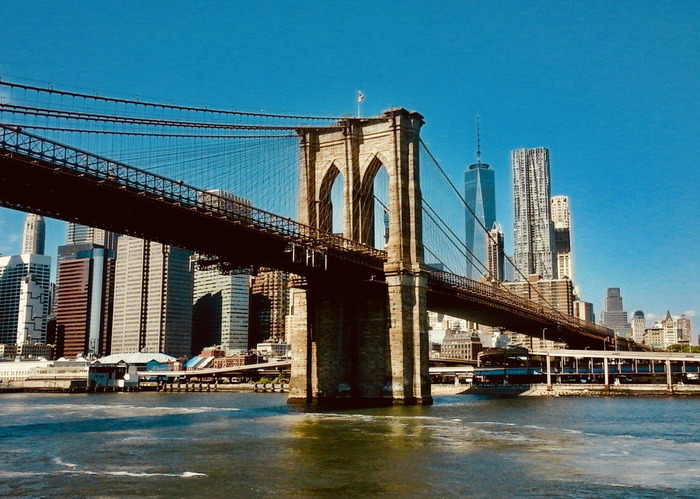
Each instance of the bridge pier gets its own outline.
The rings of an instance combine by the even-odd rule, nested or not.
[[[354,283],[341,287],[329,282],[312,283],[305,289],[294,289],[293,304],[297,326],[293,328],[293,349],[289,402],[325,405],[353,405],[432,404],[428,366],[427,315],[425,311],[425,284],[428,277],[399,274],[386,277],[390,284],[368,281]]]
[[[387,288],[383,283],[370,281],[347,283],[341,286],[333,282],[321,280],[309,283],[304,289],[296,288],[292,294],[296,325],[293,329],[292,345],[294,349],[289,390],[289,403],[366,405],[386,404],[393,402],[389,365],[387,361],[387,353],[389,349],[387,330],[388,320],[388,303]]]
[[[419,132],[424,120],[420,114],[394,108],[375,118],[342,120],[339,127],[298,130],[301,137],[301,160],[299,213],[300,221],[323,231],[329,231],[332,209],[330,194],[334,180],[342,176],[345,202],[343,236],[368,245],[374,244],[374,178],[383,166],[388,177],[388,235],[384,268],[373,275],[345,275],[342,281],[321,276],[308,277],[304,290],[295,290],[292,370],[289,402],[318,403],[347,403],[355,405],[432,403],[428,366],[429,358],[426,287],[427,273],[423,263],[422,226],[422,201],[419,183]]]
[[[391,395],[395,403],[414,404],[432,404],[432,398],[430,388],[429,363],[429,345],[426,296],[427,274],[419,272],[415,275],[410,273],[395,273],[387,274],[390,319],[389,334],[389,357],[391,364]]]

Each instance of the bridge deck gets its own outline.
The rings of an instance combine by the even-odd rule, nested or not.
[[[286,218],[126,165],[23,132],[19,129],[0,125],[0,205],[170,244],[206,255],[213,255],[234,267],[274,268],[291,272],[309,278],[372,280],[383,282],[386,256],[384,252],[365,245],[314,229]],[[427,294],[429,309],[477,322],[537,336],[546,328],[546,339],[561,340],[573,347],[596,345],[612,336],[610,330],[541,308],[533,302],[515,296],[498,287],[488,286],[450,273],[433,271],[429,274]]]

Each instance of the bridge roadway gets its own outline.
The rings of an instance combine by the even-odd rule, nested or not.
[[[328,279],[336,283],[348,279],[373,281],[383,286],[385,252],[296,222],[236,201],[221,197],[173,180],[24,132],[19,128],[0,125],[0,205],[173,245],[213,257],[232,268],[271,268],[292,272],[306,279]],[[434,311],[539,337],[565,342],[572,348],[599,347],[612,343],[611,330],[545,309],[531,301],[517,297],[498,286],[485,285],[447,272],[429,271],[427,290],[428,308]]]

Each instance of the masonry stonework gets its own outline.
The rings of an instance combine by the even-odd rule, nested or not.
[[[343,236],[368,245],[374,242],[374,177],[383,165],[389,178],[388,197],[389,236],[386,248],[387,256],[383,274],[368,281],[358,281],[349,275],[344,282],[329,282],[322,277],[309,279],[295,306],[295,311],[306,315],[306,328],[298,327],[293,332],[294,357],[290,385],[290,402],[362,402],[432,403],[428,366],[428,334],[426,298],[427,273],[423,263],[421,196],[419,184],[419,133],[423,122],[422,115],[395,108],[376,118],[342,120],[336,127],[301,129],[301,161],[299,215],[301,222],[329,232],[332,226],[331,189],[337,177],[342,176],[344,205]]]

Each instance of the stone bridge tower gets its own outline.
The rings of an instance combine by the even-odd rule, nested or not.
[[[429,348],[426,297],[427,274],[423,262],[421,198],[419,183],[419,133],[424,120],[420,114],[400,109],[392,109],[375,118],[348,118],[333,127],[300,129],[301,158],[299,222],[330,232],[332,226],[331,189],[338,176],[342,176],[344,205],[343,234],[346,238],[371,245],[374,240],[374,178],[383,165],[388,176],[388,212],[389,226],[384,273],[375,280],[336,282],[320,277],[310,279],[304,287],[292,290],[294,312],[292,377],[290,381],[290,402],[372,404],[381,403],[432,404],[428,366]]]

